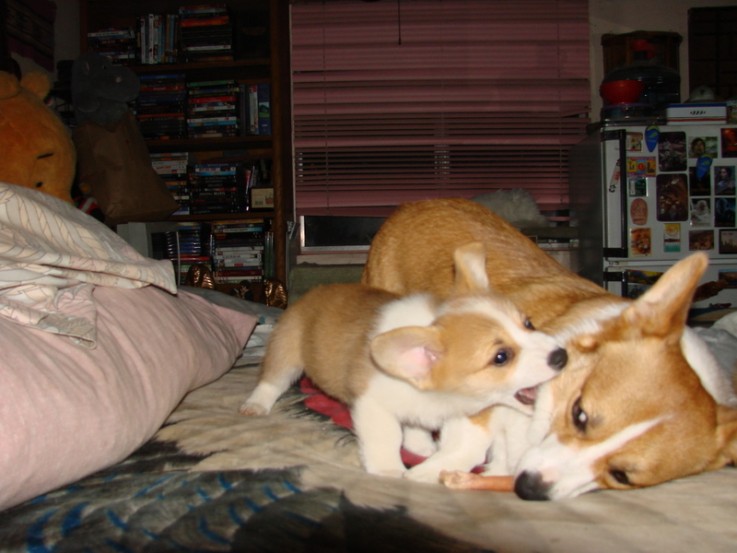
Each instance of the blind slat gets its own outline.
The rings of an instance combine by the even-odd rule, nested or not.
[[[568,152],[585,134],[589,108],[588,14],[586,0],[405,0],[400,3],[353,0],[292,1],[292,62],[296,203],[299,214],[380,214],[398,203],[429,197],[471,196],[501,189],[522,188],[530,191],[543,209],[565,208],[568,201]]]

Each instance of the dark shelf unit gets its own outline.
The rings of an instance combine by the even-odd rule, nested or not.
[[[233,79],[255,83],[270,83],[271,120],[272,132],[270,136],[261,135],[200,139],[150,140],[146,143],[152,153],[181,151],[196,152],[244,152],[250,159],[267,158],[272,160],[271,179],[274,190],[274,210],[256,210],[239,213],[171,216],[167,221],[176,222],[226,220],[270,219],[274,240],[274,276],[286,286],[287,280],[287,226],[293,212],[292,184],[289,50],[288,3],[281,0],[229,0],[224,2],[239,22],[246,20],[244,32],[252,38],[257,46],[254,50],[237,51],[233,61],[200,61],[188,63],[158,64],[134,64],[128,66],[139,75],[172,72],[184,72],[188,79]],[[161,0],[131,1],[88,0],[80,2],[80,51],[88,51],[87,33],[103,29],[134,26],[137,16],[152,13],[175,13],[183,3],[179,1]],[[255,23],[248,28],[250,15]]]

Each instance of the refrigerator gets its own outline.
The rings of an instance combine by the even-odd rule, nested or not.
[[[725,310],[737,308],[737,232],[735,182],[737,159],[737,125],[692,123],[679,125],[629,125],[609,124],[601,127],[574,148],[571,154],[571,204],[573,224],[578,227],[577,269],[580,274],[602,285],[613,293],[632,298],[639,296],[674,262],[696,251],[708,253],[710,263],[694,301],[691,317],[695,320],[709,320]]]

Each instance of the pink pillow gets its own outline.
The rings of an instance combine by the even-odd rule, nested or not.
[[[76,346],[67,338],[0,319],[0,510],[71,482],[124,459],[153,435],[187,392],[219,377],[229,369],[240,354],[257,320],[253,316],[218,306],[199,297],[181,291],[175,296],[151,286],[138,289],[95,287],[94,297],[97,307],[97,346],[92,349]]]

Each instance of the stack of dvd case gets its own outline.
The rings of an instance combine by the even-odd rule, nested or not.
[[[183,73],[140,74],[140,93],[137,101],[136,112],[141,132],[145,139],[178,139],[186,137],[186,115],[187,95],[185,77]]]
[[[233,136],[239,135],[238,108],[238,84],[233,80],[215,80],[213,81],[196,81],[187,83],[188,100],[187,119],[188,137],[193,138],[207,138]]]
[[[155,14],[151,13],[139,16],[138,21],[138,43],[140,54],[140,63],[147,64],[175,63],[178,61],[177,36],[179,27],[177,14]]]
[[[173,263],[177,280],[180,285],[185,283],[187,274],[191,266],[198,264],[207,264],[211,263],[209,236],[201,223],[195,222],[176,223],[175,229],[158,233],[151,234],[153,258],[170,259]]]
[[[234,221],[212,222],[210,232],[213,274],[218,283],[236,284],[245,281],[250,282],[259,281],[264,277],[263,263],[265,227],[265,220],[250,220],[246,221]]]
[[[232,162],[210,162],[193,164],[188,171],[188,179],[190,195],[190,214],[236,213],[246,211],[248,207],[247,197],[248,197],[246,178],[243,163],[234,161]]]
[[[91,50],[110,59],[115,63],[128,64],[135,62],[138,53],[136,34],[133,28],[110,28],[108,29],[87,33],[88,43]]]
[[[186,62],[229,60],[233,60],[233,29],[231,20],[225,4],[198,4],[179,7],[180,48]]]
[[[189,152],[168,152],[166,153],[150,153],[152,166],[156,172],[161,177],[167,188],[179,205],[180,207],[173,215],[190,215],[190,197],[187,179],[187,174],[189,159]]]

